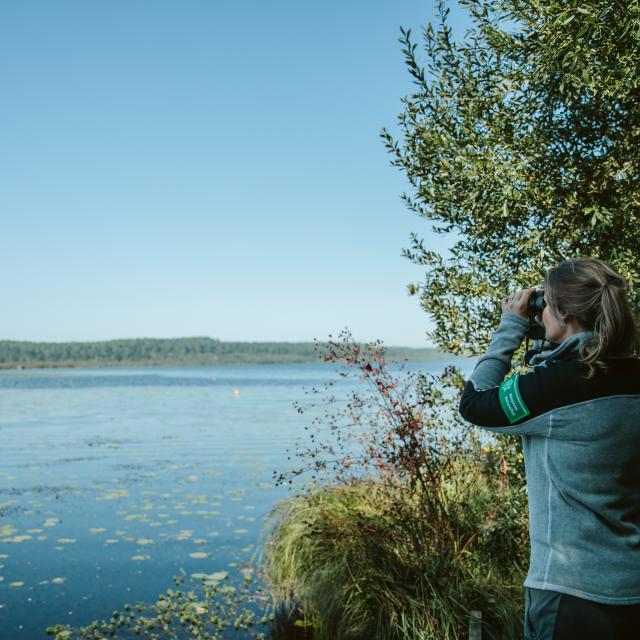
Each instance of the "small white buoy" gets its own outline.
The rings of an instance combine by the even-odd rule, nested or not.
[[[240,389],[236,388],[233,393],[235,394],[233,395],[237,397],[240,396]]]

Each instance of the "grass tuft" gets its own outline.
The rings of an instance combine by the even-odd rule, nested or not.
[[[438,495],[428,497],[402,483],[369,479],[354,480],[350,483],[312,487],[307,493],[291,497],[278,505],[271,515],[264,557],[264,571],[275,599],[292,610],[301,609],[304,623],[312,627],[317,640],[467,639],[470,610],[483,611],[483,638],[500,639],[520,638],[522,634],[522,585],[528,553],[522,517],[513,518],[513,510],[524,506],[520,488],[511,488],[486,470],[476,457],[457,461],[457,468],[438,486],[431,487]]]

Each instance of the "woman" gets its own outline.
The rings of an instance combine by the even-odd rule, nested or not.
[[[499,433],[522,436],[528,489],[531,556],[525,587],[525,638],[533,640],[640,639],[640,360],[633,357],[638,347],[637,331],[626,297],[626,282],[612,267],[597,259],[566,260],[548,272],[544,284],[545,307],[541,317],[548,340],[559,345],[550,352],[533,356],[529,373],[504,378],[511,368],[511,358],[528,330],[527,303],[534,289],[521,290],[503,300],[500,324],[485,355],[478,362],[465,387],[460,404],[461,415],[472,423]]]

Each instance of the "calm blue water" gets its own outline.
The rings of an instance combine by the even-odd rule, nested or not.
[[[292,402],[309,400],[303,391],[336,377],[329,364],[317,363],[289,365],[230,365],[215,367],[32,370],[0,372],[0,640],[45,638],[44,628],[55,623],[83,624],[107,617],[126,603],[153,601],[173,584],[171,578],[183,569],[187,574],[220,571],[238,572],[236,564],[251,561],[266,514],[288,491],[273,484],[273,470],[287,467],[287,449],[305,436],[304,426],[310,424],[311,415],[297,413]],[[448,362],[410,363],[410,368],[439,372]],[[471,361],[458,359],[454,363],[468,371]],[[342,383],[337,392],[346,393],[354,383]]]

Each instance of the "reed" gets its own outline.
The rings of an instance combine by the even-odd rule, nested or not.
[[[438,495],[427,500],[420,489],[413,490],[402,483],[370,478],[339,484],[311,487],[309,491],[281,502],[271,514],[264,556],[264,571],[274,598],[291,610],[300,609],[316,640],[369,640],[416,639],[460,640],[467,637],[470,610],[483,611],[483,638],[506,639],[522,637],[522,584],[527,559],[526,536],[519,516],[513,519],[512,506],[521,504],[518,487],[509,487],[486,471],[486,458],[458,460],[456,472],[440,485]],[[440,513],[431,507],[437,503]]]

